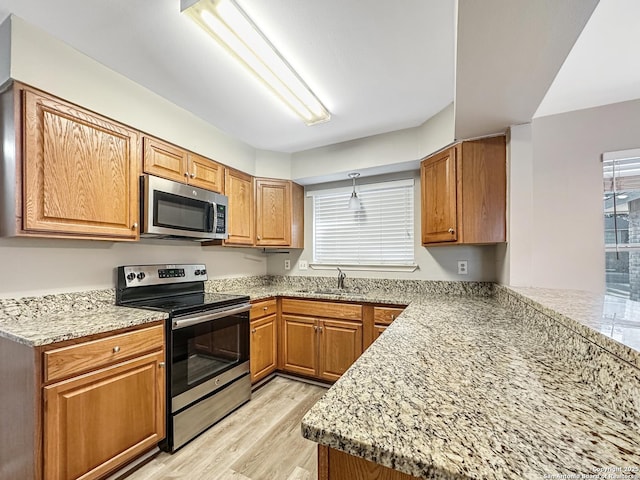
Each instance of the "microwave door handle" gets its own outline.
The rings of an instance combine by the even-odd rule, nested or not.
[[[210,231],[215,235],[218,230],[218,215],[216,215],[217,210],[218,210],[215,202],[211,202],[211,223],[213,230]]]
[[[244,304],[238,307],[215,312],[207,314],[198,314],[190,316],[186,316],[173,321],[172,326],[172,330],[175,330],[214,320],[241,313],[248,312],[251,308],[251,304]]]

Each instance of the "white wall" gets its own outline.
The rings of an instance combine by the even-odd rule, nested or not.
[[[164,263],[206,263],[210,279],[245,275],[266,275],[266,257],[256,249],[237,249],[219,246],[202,247],[199,243],[187,241],[143,240],[137,243],[78,240],[61,240],[26,238],[2,238],[0,242],[0,262],[2,273],[0,280],[0,298],[6,298],[115,287],[114,268],[120,265]]]
[[[291,179],[291,154],[261,150],[257,150],[255,160],[255,171],[254,175],[257,177],[263,177],[287,179]]]
[[[507,231],[508,243],[498,246],[496,255],[497,263],[498,281],[504,284],[516,286],[526,286],[530,284],[532,264],[532,253],[533,249],[531,232],[533,227],[533,160],[532,131],[531,124],[511,126],[508,137],[507,150],[507,167],[508,171],[507,192]]]
[[[621,103],[534,119],[531,126],[531,151],[527,145],[527,127],[514,128],[516,143],[511,146],[510,249],[508,261],[509,283],[513,285],[576,289],[603,292],[605,283],[602,199],[603,193],[601,155],[606,152],[640,147],[640,100]],[[502,268],[501,282],[508,278]],[[531,204],[527,197],[531,188]],[[503,259],[505,252],[499,252]],[[529,168],[530,157],[533,161]]]
[[[9,80],[11,67],[10,63],[11,57],[11,27],[10,22],[6,21],[0,24],[0,86]]]
[[[495,264],[495,246],[445,246],[425,248],[421,246],[420,227],[420,184],[419,171],[414,170],[409,172],[403,172],[368,178],[358,182],[359,184],[372,183],[388,180],[415,178],[414,208],[415,258],[419,268],[413,272],[365,271],[345,270],[349,278],[389,278],[433,280],[492,281],[496,281]],[[313,199],[305,197],[305,250],[292,250],[287,254],[270,254],[268,258],[268,273],[273,275],[334,276],[338,273],[334,270],[315,270],[311,268],[305,271],[298,270],[298,260],[305,260],[309,263],[313,263]],[[314,190],[350,186],[350,182],[333,182],[325,184],[320,184],[306,187],[307,190]],[[469,275],[457,275],[457,260],[468,260]],[[291,259],[291,271],[284,271],[284,259]]]
[[[419,160],[453,142],[454,120],[453,104],[451,104],[419,127],[396,131],[294,153],[292,154],[291,171],[291,178],[302,184],[314,184],[322,182],[335,181],[347,178],[348,172],[358,171],[364,175],[382,174],[419,168]]]

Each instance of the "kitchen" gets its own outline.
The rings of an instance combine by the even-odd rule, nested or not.
[[[347,270],[347,283],[361,277],[434,280],[458,280],[457,260],[467,260],[469,272],[466,281],[494,281],[513,286],[534,286],[602,291],[601,234],[590,235],[601,228],[600,193],[591,196],[586,185],[601,187],[597,183],[599,164],[589,170],[580,167],[586,157],[598,158],[603,151],[638,147],[633,132],[637,130],[637,104],[632,101],[581,112],[572,112],[512,128],[509,147],[512,161],[510,183],[519,187],[510,191],[509,244],[496,246],[462,246],[426,249],[416,246],[416,261],[421,267],[415,272],[387,272],[363,273]],[[463,118],[460,105],[447,107],[421,126],[291,155],[255,149],[226,135],[129,80],[79,54],[30,25],[17,20],[12,31],[11,77],[179,145],[256,176],[300,179],[344,172],[331,180],[347,180],[345,165],[359,170],[362,158],[368,158],[373,166],[391,158],[398,162],[420,159],[457,138],[468,138],[474,135],[453,132]],[[284,261],[289,258],[293,276],[328,276],[327,271],[299,270],[300,261],[312,263],[311,239],[311,203],[309,197],[305,201],[305,250],[264,255],[260,249],[239,250],[220,247],[202,247],[181,242],[146,240],[137,245],[115,242],[94,242],[66,239],[9,238],[0,240],[3,263],[14,278],[3,285],[2,296],[7,298],[110,288],[115,288],[114,266],[167,262],[204,263],[214,278],[285,274]],[[549,233],[568,228],[581,240],[579,250],[569,243],[549,244]],[[630,125],[629,130],[613,128],[621,119]],[[576,171],[585,174],[584,183],[575,179]],[[478,18],[479,12],[469,11],[470,18]],[[185,125],[184,131],[175,129],[176,124]],[[554,272],[548,272],[548,265],[555,265]],[[559,157],[564,161],[562,169],[557,163]],[[416,205],[415,214],[419,218],[420,207]],[[514,155],[523,163],[513,163]],[[451,124],[455,112],[457,125]],[[420,196],[416,185],[416,203]],[[558,68],[563,56],[555,62]],[[565,200],[559,204],[553,198]]]

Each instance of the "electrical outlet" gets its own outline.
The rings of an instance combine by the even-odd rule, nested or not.
[[[458,268],[458,274],[463,275],[467,275],[468,273],[468,261],[466,260],[460,260],[457,262]]]
[[[308,268],[308,262],[304,260],[300,260],[298,263],[298,269],[301,270],[307,270]]]
[[[290,259],[285,259],[284,262],[284,269],[286,270],[290,270],[291,266]]]

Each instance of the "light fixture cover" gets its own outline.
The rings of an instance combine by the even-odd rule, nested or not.
[[[354,173],[349,173],[348,175],[352,180],[353,186],[353,190],[351,196],[349,200],[348,209],[351,210],[361,210],[361,202],[357,195],[355,188],[356,184],[356,179],[361,175],[355,171]]]
[[[325,122],[330,119],[330,113],[305,83],[234,0],[181,0],[181,11],[189,16],[202,28],[259,78],[278,97],[309,125]]]

